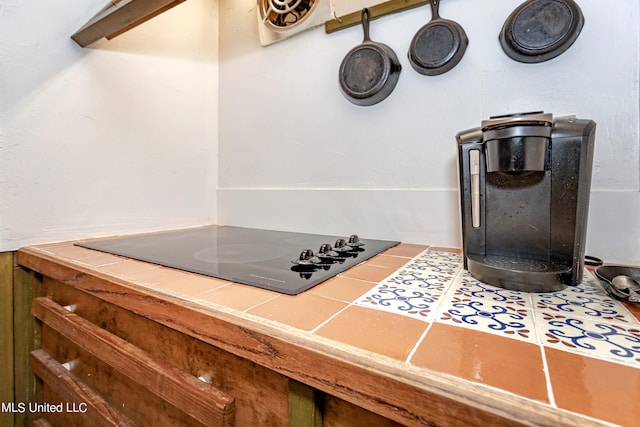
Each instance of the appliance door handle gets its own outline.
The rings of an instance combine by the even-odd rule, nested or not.
[[[469,153],[471,184],[471,202],[472,224],[474,228],[480,227],[481,218],[480,215],[480,161],[479,150],[470,150]]]

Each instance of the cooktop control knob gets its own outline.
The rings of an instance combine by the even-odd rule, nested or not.
[[[334,250],[339,253],[349,252],[353,252],[353,247],[349,246],[346,241],[345,239],[339,239],[335,241]]]
[[[317,254],[317,256],[321,258],[322,259],[330,260],[334,260],[338,258],[340,258],[340,254],[336,251],[332,249],[334,248],[330,245],[331,244],[326,243],[322,244]]]
[[[319,253],[324,254],[331,252],[333,249],[331,245],[327,243],[323,243],[325,244],[322,244],[319,250]]]
[[[319,264],[323,261],[318,257],[314,253],[311,249],[304,249],[300,254],[298,258],[294,258],[290,261],[299,265],[310,266]]]
[[[348,245],[354,248],[364,246],[364,242],[360,241],[359,236],[354,234],[355,235],[351,235],[348,242]]]

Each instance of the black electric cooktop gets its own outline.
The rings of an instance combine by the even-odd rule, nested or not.
[[[361,239],[357,236],[331,236],[227,226],[210,226],[205,227],[139,235],[109,238],[76,243],[80,246],[196,273],[292,295],[302,292],[399,243],[392,241]]]

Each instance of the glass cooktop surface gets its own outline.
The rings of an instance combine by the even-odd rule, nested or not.
[[[400,243],[395,241],[350,238],[353,243],[349,246],[350,236],[332,236],[227,226],[210,226],[197,228],[101,239],[77,243],[76,245],[182,270],[292,295],[302,292]],[[332,245],[321,250],[323,244]],[[302,257],[301,252],[310,249]]]

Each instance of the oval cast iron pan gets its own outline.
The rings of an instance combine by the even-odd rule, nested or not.
[[[339,70],[339,78],[340,88],[345,98],[354,104],[362,106],[368,106],[376,104],[388,97],[396,86],[401,70],[401,66],[395,53],[389,46],[372,41],[369,36],[369,25],[370,13],[368,9],[363,8],[361,15],[364,37],[363,43],[350,50],[342,61]]]
[[[433,76],[445,73],[457,65],[462,58],[468,45],[468,38],[462,27],[457,22],[441,18],[439,14],[439,0],[430,0],[432,19],[418,31],[412,39],[408,53],[409,60],[413,68],[421,74]]]
[[[584,17],[580,8],[573,0],[528,0],[515,9],[505,22],[499,36],[500,43],[504,51],[510,58],[523,63],[537,63],[553,59],[567,50],[575,41],[579,35],[584,24]]]

